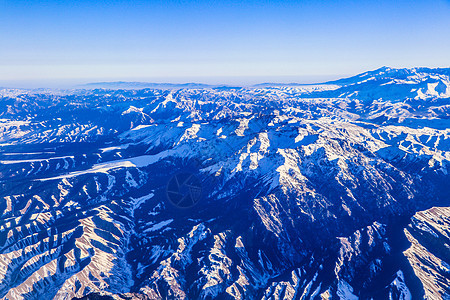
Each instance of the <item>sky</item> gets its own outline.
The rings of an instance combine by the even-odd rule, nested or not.
[[[276,1],[255,0],[199,1],[170,0],[162,1],[80,0],[76,1],[52,0],[0,0],[0,85],[43,85],[122,80],[128,81],[226,83],[253,82],[298,82],[309,83],[338,78],[385,66],[396,67],[450,67],[450,0],[396,1],[372,0],[296,1],[292,0]]]

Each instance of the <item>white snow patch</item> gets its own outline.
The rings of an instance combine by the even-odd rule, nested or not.
[[[146,233],[156,231],[168,225],[173,222],[173,219],[168,219],[170,220],[163,221],[155,224],[151,227],[145,230],[144,229],[144,233]]]

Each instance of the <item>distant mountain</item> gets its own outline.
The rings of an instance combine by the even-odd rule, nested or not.
[[[135,82],[117,81],[115,82],[97,82],[80,85],[78,87],[82,88],[95,89],[101,88],[106,89],[140,89],[144,88],[161,89],[169,89],[190,88],[194,89],[203,88],[208,88],[213,86],[205,84],[199,83],[184,83],[180,84],[168,83],[161,83],[139,82]]]
[[[433,101],[440,98],[443,102],[450,100],[450,83],[449,79],[450,73],[450,68],[431,69],[427,68],[397,69],[385,67],[373,71],[367,72],[355,76],[325,83],[340,87],[332,91],[321,92],[310,96],[328,98],[332,97],[343,98],[349,98],[361,101],[379,101],[400,102],[413,99],[417,100],[429,99]]]
[[[113,299],[450,299],[450,205],[450,130],[449,69],[382,69],[320,85],[197,88],[177,87],[80,89],[71,91],[6,91],[0,95],[0,299],[68,299],[85,297]]]
[[[365,81],[377,81],[391,79],[400,80],[409,78],[415,79],[419,79],[420,76],[450,76],[450,68],[426,68],[424,67],[407,69],[409,68],[400,68],[402,69],[387,67],[385,66],[375,70],[362,73],[352,77],[326,82],[326,84],[333,84],[346,85],[364,82]]]

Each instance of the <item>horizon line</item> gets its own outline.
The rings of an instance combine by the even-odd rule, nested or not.
[[[279,85],[283,86],[296,85],[311,85],[330,84],[333,82],[361,75],[369,72],[373,72],[385,69],[400,70],[411,70],[420,69],[441,70],[450,69],[450,67],[429,67],[425,66],[409,67],[390,67],[385,65],[378,68],[364,71],[354,74],[289,75],[235,75],[193,76],[178,76],[144,77],[123,79],[113,78],[66,78],[22,79],[0,80],[0,89],[22,89],[27,90],[50,89],[82,89],[87,86],[91,85],[112,84],[131,84],[143,85],[142,88],[152,88],[143,86],[145,85],[177,86],[186,85],[201,85],[205,87],[254,87],[260,85]],[[267,78],[264,80],[256,80],[259,78]],[[207,79],[214,79],[217,81],[211,81]],[[235,82],[229,82],[230,79]]]

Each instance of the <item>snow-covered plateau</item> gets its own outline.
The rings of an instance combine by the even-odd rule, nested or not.
[[[396,69],[384,67],[352,77],[317,85],[265,84],[249,87],[219,87],[193,84],[146,88],[94,84],[89,88],[53,91],[0,88],[0,299],[204,299],[450,299],[450,69]],[[189,198],[191,206],[178,206]]]

